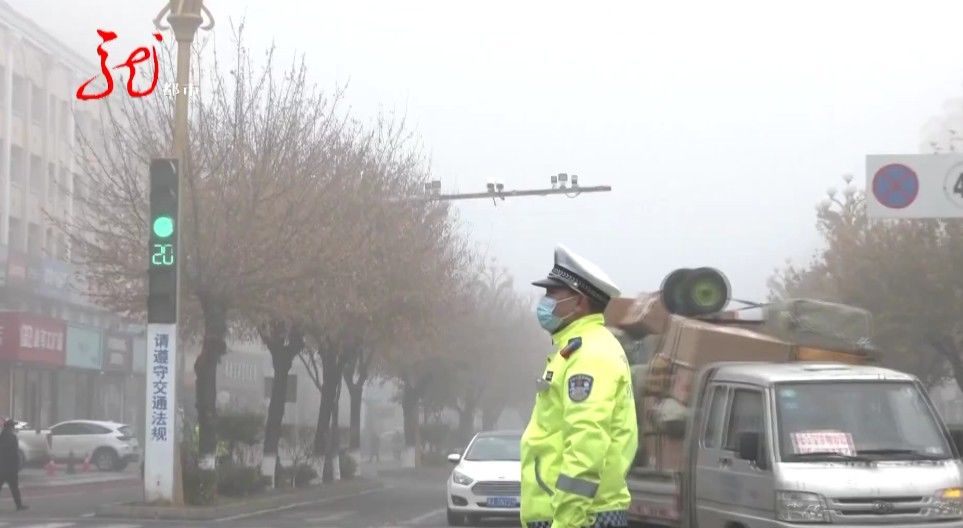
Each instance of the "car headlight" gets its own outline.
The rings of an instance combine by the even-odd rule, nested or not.
[[[467,486],[473,483],[473,479],[462,473],[456,470],[457,471],[453,471],[452,478],[455,483],[460,485]]]
[[[928,505],[924,508],[922,514],[928,517],[945,518],[956,518],[963,517],[963,490],[958,487],[953,488],[949,488],[938,491],[930,500]]]
[[[803,523],[808,522],[816,523],[823,522],[828,522],[828,512],[825,501],[822,496],[812,493],[788,491],[777,491],[776,496],[776,510],[778,519],[782,521]]]

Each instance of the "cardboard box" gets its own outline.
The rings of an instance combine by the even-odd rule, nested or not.
[[[620,298],[612,299],[607,306],[604,314],[606,325],[616,328],[635,336],[664,333],[669,320],[669,315],[661,301],[658,293],[640,295],[638,298]]]

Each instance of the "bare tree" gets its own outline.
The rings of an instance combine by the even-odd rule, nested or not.
[[[327,221],[339,212],[337,201],[328,200],[329,209],[316,207],[335,175],[330,169],[340,155],[343,120],[336,115],[337,96],[329,98],[309,83],[304,62],[295,62],[281,72],[270,49],[257,67],[238,38],[229,74],[214,55],[197,57],[203,96],[195,99],[190,120],[192,142],[186,163],[179,169],[186,193],[180,197],[184,229],[180,229],[181,259],[186,263],[182,281],[182,328],[203,333],[201,352],[195,364],[201,460],[204,467],[212,467],[215,442],[216,365],[227,349],[225,339],[231,321],[236,318],[263,319],[280,297],[312,279],[318,261],[337,262],[337,249],[314,243],[318,230],[337,229]],[[127,314],[144,313],[147,260],[147,167],[150,159],[167,153],[171,138],[171,104],[160,96],[143,100],[115,99],[103,107],[99,135],[84,129],[79,158],[86,185],[73,191],[86,212],[59,223],[71,240],[74,259],[83,267],[93,295],[104,305]]]

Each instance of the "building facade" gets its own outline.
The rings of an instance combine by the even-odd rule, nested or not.
[[[74,96],[77,86],[99,68],[95,63],[85,60],[27,18],[0,1],[0,415],[14,416],[39,427],[74,418],[108,419],[135,423],[143,400],[143,359],[135,358],[134,345],[147,349],[140,330],[92,304],[83,294],[83,278],[70,263],[70,248],[65,234],[55,226],[72,218],[83,195],[84,179],[76,165],[77,128],[90,131],[94,125],[93,105],[76,104]]]

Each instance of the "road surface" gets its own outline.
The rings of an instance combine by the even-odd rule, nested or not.
[[[447,469],[436,469],[394,473],[380,478],[384,483],[384,487],[368,493],[290,509],[268,512],[237,519],[195,522],[185,521],[150,521],[94,518],[93,513],[98,503],[123,502],[134,500],[142,493],[137,487],[126,485],[103,486],[95,491],[88,487],[84,490],[66,489],[49,490],[49,495],[43,495],[44,490],[37,490],[24,498],[32,508],[25,512],[14,512],[11,499],[6,491],[0,497],[0,528],[146,528],[201,527],[224,528],[341,528],[438,527],[447,526],[445,512],[445,481]],[[516,520],[484,522],[484,526],[519,526]]]

